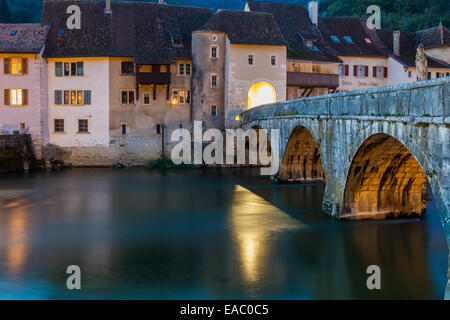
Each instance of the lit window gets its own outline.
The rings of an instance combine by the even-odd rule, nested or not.
[[[89,132],[88,127],[88,120],[86,119],[79,119],[78,122],[78,132],[81,133],[87,133]]]
[[[353,39],[349,36],[344,36],[344,40],[349,43],[353,43]]]
[[[19,126],[19,128],[21,131],[25,130],[26,126],[26,123],[22,122],[24,123],[20,123]]]
[[[252,55],[248,55],[248,63],[249,65],[253,65],[254,63],[254,55],[250,54]]]
[[[212,117],[216,117],[217,115],[217,107],[218,106],[215,105],[211,106],[211,115]]]
[[[190,91],[188,90],[175,90],[174,92],[173,90],[173,95],[172,100],[176,99],[177,103],[183,104],[190,103]]]
[[[10,97],[11,105],[22,105],[23,103],[23,93],[22,89],[11,89],[10,93]]]
[[[22,59],[20,58],[12,58],[11,61],[11,74],[16,74],[14,75],[22,74]]]
[[[313,65],[312,68],[313,73],[320,73],[320,65]]]
[[[333,42],[340,43],[340,42],[339,38],[335,35],[331,35],[330,37]]]
[[[368,38],[366,38],[364,39],[367,44],[371,44],[373,42]]]

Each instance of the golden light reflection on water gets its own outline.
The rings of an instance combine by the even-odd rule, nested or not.
[[[231,225],[233,236],[238,246],[241,265],[241,271],[244,278],[247,282],[252,283],[260,281],[261,279],[264,261],[270,252],[272,246],[272,242],[276,234],[286,230],[290,230],[305,227],[302,223],[292,218],[287,214],[264,199],[251,191],[239,185],[236,184],[233,197],[231,217]]]
[[[17,275],[22,273],[26,260],[28,252],[28,244],[27,227],[26,210],[22,207],[17,207],[12,211],[8,221],[6,222],[8,226],[6,230],[5,236],[3,239],[7,244],[6,248],[7,268],[7,272],[12,275]]]

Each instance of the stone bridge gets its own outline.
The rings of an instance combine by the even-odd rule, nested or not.
[[[414,216],[420,216],[426,207],[428,184],[436,200],[443,226],[446,232],[447,242],[450,248],[450,78],[439,79],[387,87],[334,94],[267,105],[247,110],[242,115],[242,128],[280,129],[280,169],[277,175],[278,180],[303,182],[326,181],[326,186],[322,209],[333,216],[342,219],[357,219]],[[446,291],[446,299],[450,298],[450,281]]]

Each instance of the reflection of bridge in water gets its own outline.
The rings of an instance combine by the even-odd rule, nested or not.
[[[309,98],[273,104],[247,110],[242,116],[243,128],[280,129],[280,170],[277,176],[280,181],[327,181],[322,208],[336,218],[358,219],[409,216],[419,216],[423,213],[428,196],[426,192],[428,182],[436,199],[442,223],[447,235],[447,242],[450,247],[450,85],[450,78],[436,80]],[[450,289],[447,285],[446,297],[450,299]]]

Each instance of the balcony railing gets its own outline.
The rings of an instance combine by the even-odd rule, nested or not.
[[[167,72],[137,72],[136,75],[136,80],[137,84],[146,84],[163,85],[170,84],[171,82],[171,74]]]
[[[339,85],[339,76],[336,74],[307,73],[302,72],[287,72],[287,86],[297,86],[307,88],[314,87],[337,88]]]

